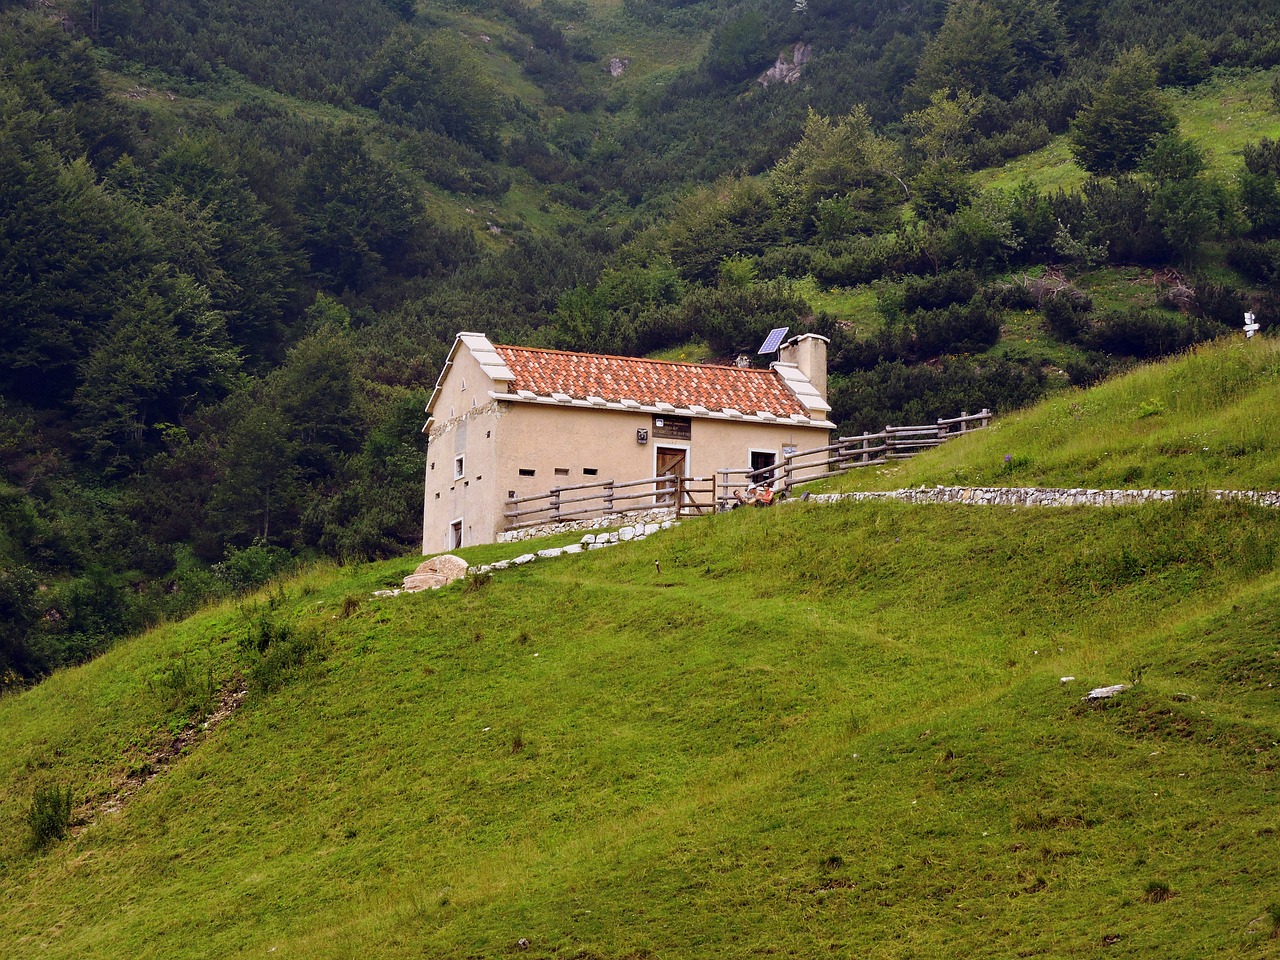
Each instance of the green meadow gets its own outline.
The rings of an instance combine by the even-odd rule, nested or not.
[[[1089,390],[1069,389],[1028,410],[995,420],[991,428],[934,451],[930,456],[883,467],[855,471],[829,483],[840,489],[879,489],[938,484],[1114,488],[1133,487],[1176,489],[1280,489],[1280,342],[1270,338],[1246,340],[1241,333],[1168,361],[1145,365]]]
[[[423,594],[373,599],[419,561],[321,568],[121,644],[100,658],[0,701],[0,940],[8,957],[745,957],[1280,956],[1280,702],[1280,513],[1191,495],[1143,508],[1035,510],[803,503],[694,520],[642,542],[539,562]],[[1219,346],[1050,403],[901,467],[913,477],[999,470],[1005,449],[1027,459],[1014,479],[1112,476],[1108,464],[1148,456],[1153,481],[1258,485],[1278,449],[1265,417],[1278,359],[1274,341]],[[68,835],[36,847],[28,819],[36,791],[69,788],[74,803]],[[226,720],[199,732],[221,695],[244,686],[248,696]],[[1213,455],[1166,453],[1155,452],[1200,432]],[[464,550],[476,562],[517,554],[523,545]],[[1116,699],[1086,703],[1089,689],[1126,683]],[[171,762],[154,758],[178,736],[185,745]]]
[[[1265,72],[1218,75],[1196,86],[1167,94],[1179,122],[1179,131],[1204,149],[1210,173],[1223,178],[1232,178],[1243,168],[1242,149],[1247,144],[1265,138],[1280,138],[1280,113],[1270,90],[1271,75]],[[977,172],[974,179],[980,186],[1012,189],[1022,182],[1029,182],[1046,191],[1080,189],[1088,174],[1074,162],[1065,136],[1058,136],[1045,147],[992,168]]]

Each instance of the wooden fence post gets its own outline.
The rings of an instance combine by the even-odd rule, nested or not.
[[[611,478],[604,483],[604,511],[607,515],[613,513],[614,479]]]
[[[560,498],[561,488],[559,486],[552,488],[550,502],[551,518],[554,523],[560,521]]]

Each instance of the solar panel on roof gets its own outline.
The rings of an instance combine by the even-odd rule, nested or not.
[[[767,354],[776,351],[789,330],[788,326],[771,330],[764,342],[758,350],[758,354]]]

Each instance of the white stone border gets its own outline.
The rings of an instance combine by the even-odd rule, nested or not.
[[[505,570],[515,566],[521,566],[542,559],[546,559],[598,549],[626,542],[640,541],[661,530],[668,529],[679,525],[679,521],[667,519],[658,522],[640,522],[622,527],[618,530],[595,534],[587,533],[579,543],[523,554],[510,560],[469,568],[468,574],[483,574]]]
[[[1034,487],[922,487],[891,491],[857,492],[834,494],[810,494],[807,498],[793,496],[780,503],[806,502],[831,503],[845,501],[892,500],[921,504],[958,503],[972,505],[1057,507],[1076,506],[1119,506],[1171,501],[1192,491],[1137,489],[1044,488]],[[1205,492],[1216,501],[1239,500],[1270,508],[1280,508],[1280,491],[1214,490]]]

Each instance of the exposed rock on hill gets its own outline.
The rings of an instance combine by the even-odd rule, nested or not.
[[[766,88],[777,82],[789,84],[799,79],[804,65],[808,63],[812,55],[811,45],[799,41],[789,51],[785,50],[780,53],[774,65],[762,74],[756,81]]]

